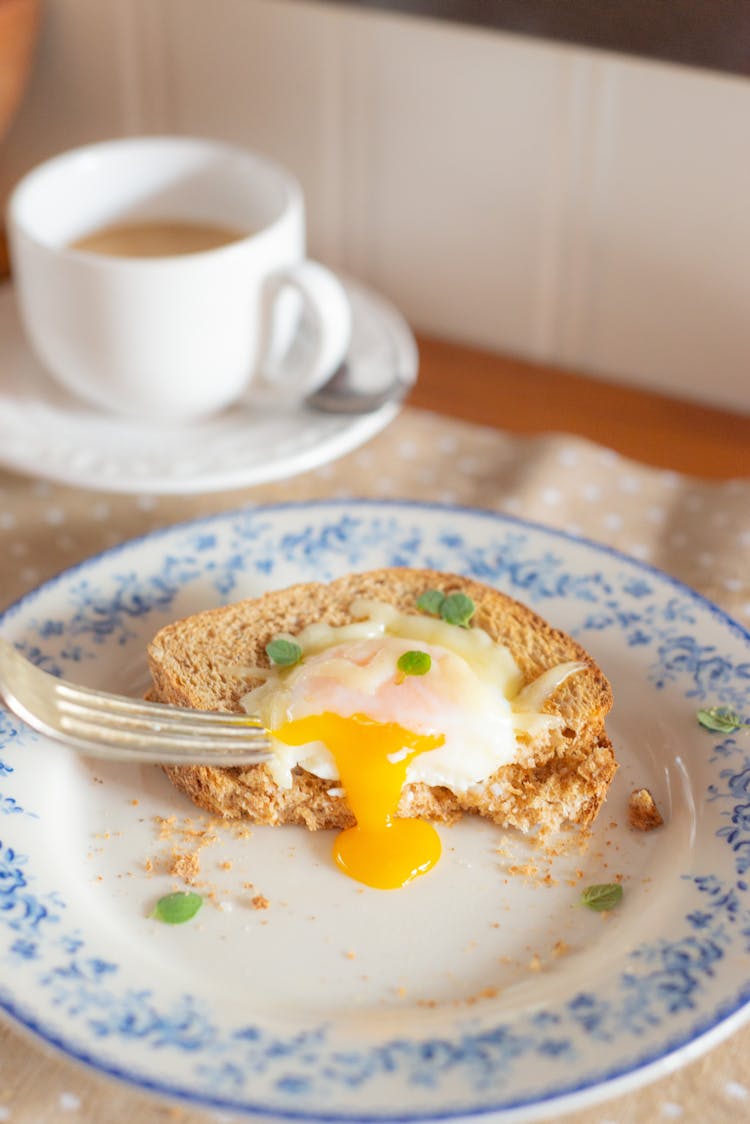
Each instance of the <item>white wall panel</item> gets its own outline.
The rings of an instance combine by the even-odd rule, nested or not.
[[[583,277],[574,300],[568,302],[557,355],[574,366],[625,376],[632,381],[698,397],[716,397],[730,405],[750,409],[750,333],[747,328],[750,299],[750,82],[666,66],[606,58],[596,62],[592,98],[599,110],[592,128],[593,145],[587,196],[581,199],[576,252]]]
[[[359,144],[356,212],[350,216],[349,228],[357,240],[352,262],[403,307],[417,325],[443,334],[492,346],[538,353],[543,326],[544,269],[549,259],[547,241],[556,237],[556,192],[560,155],[559,136],[569,128],[567,53],[514,40],[410,19],[349,20],[346,33],[348,130],[343,159]]]
[[[339,267],[342,263],[340,200],[345,178],[340,159],[344,91],[341,82],[341,20],[335,12],[303,2],[243,0],[166,0],[170,29],[167,46],[167,69],[174,108],[172,125],[175,131],[211,135],[253,147],[283,162],[300,179],[305,189],[312,251]]]

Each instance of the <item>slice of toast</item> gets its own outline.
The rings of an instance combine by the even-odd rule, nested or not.
[[[578,643],[515,600],[488,586],[461,576],[420,569],[396,568],[349,575],[327,584],[306,583],[191,616],[161,629],[147,649],[153,684],[150,697],[163,702],[205,710],[241,711],[243,696],[260,682],[242,673],[242,668],[271,666],[264,647],[278,633],[296,634],[315,621],[336,627],[352,622],[352,603],[359,598],[375,599],[419,616],[416,601],[427,590],[465,593],[476,607],[470,624],[485,630],[494,641],[509,648],[527,684],[552,667],[573,660],[586,666],[563,682],[544,703],[543,710],[562,719],[540,740],[519,746],[519,761],[504,766],[463,794],[418,782],[404,785],[398,815],[451,822],[467,811],[525,831],[540,827],[557,829],[565,823],[588,826],[600,809],[617,766],[603,721],[613,702],[610,686],[602,671]],[[202,808],[228,818],[244,818],[262,824],[302,824],[311,829],[348,827],[355,821],[344,799],[330,792],[333,784],[297,766],[291,789],[277,787],[265,763],[246,767],[166,767],[170,779]]]

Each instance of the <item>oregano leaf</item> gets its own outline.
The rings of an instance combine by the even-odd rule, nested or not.
[[[265,650],[270,660],[276,665],[282,667],[292,667],[302,659],[302,648],[295,641],[279,637],[275,637],[266,645]]]
[[[473,600],[465,594],[460,592],[456,592],[445,596],[439,610],[441,618],[448,623],[463,627],[468,627],[469,622],[475,611],[475,606]]]
[[[703,727],[713,732],[724,733],[733,733],[742,728],[750,725],[732,710],[725,707],[709,707],[697,711],[697,720]]]
[[[397,667],[402,679],[407,676],[421,676],[426,674],[431,669],[431,656],[427,652],[416,650],[410,650],[402,653],[397,662]]]
[[[157,902],[152,916],[165,923],[173,925],[183,923],[191,919],[197,914],[203,903],[201,895],[191,891],[176,891],[160,898]]]
[[[445,599],[445,595],[439,590],[434,589],[430,589],[422,593],[416,602],[417,608],[421,611],[431,615],[438,616],[440,615],[441,606]]]
[[[581,904],[597,912],[609,911],[619,904],[623,895],[622,885],[618,883],[609,883],[607,884],[595,884],[584,889],[581,896]]]

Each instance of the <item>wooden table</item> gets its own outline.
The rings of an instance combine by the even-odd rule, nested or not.
[[[588,438],[643,463],[709,479],[724,479],[750,476],[750,416],[572,372],[429,337],[418,336],[421,358],[420,379],[409,399],[411,405],[520,434],[567,432]]]

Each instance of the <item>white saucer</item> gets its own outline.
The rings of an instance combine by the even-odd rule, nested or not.
[[[78,486],[112,492],[181,494],[207,492],[275,481],[316,467],[360,446],[385,427],[398,413],[399,405],[392,402],[367,415],[349,416],[319,413],[299,404],[280,407],[251,407],[242,403],[210,419],[186,425],[148,424],[93,409],[62,389],[49,377],[29,349],[18,317],[12,288],[0,293],[0,464],[20,472]],[[418,359],[414,338],[404,319],[387,301],[358,283],[343,280],[353,306],[353,336],[346,362],[356,383],[365,391],[385,387],[398,374],[408,385],[416,379]]]

